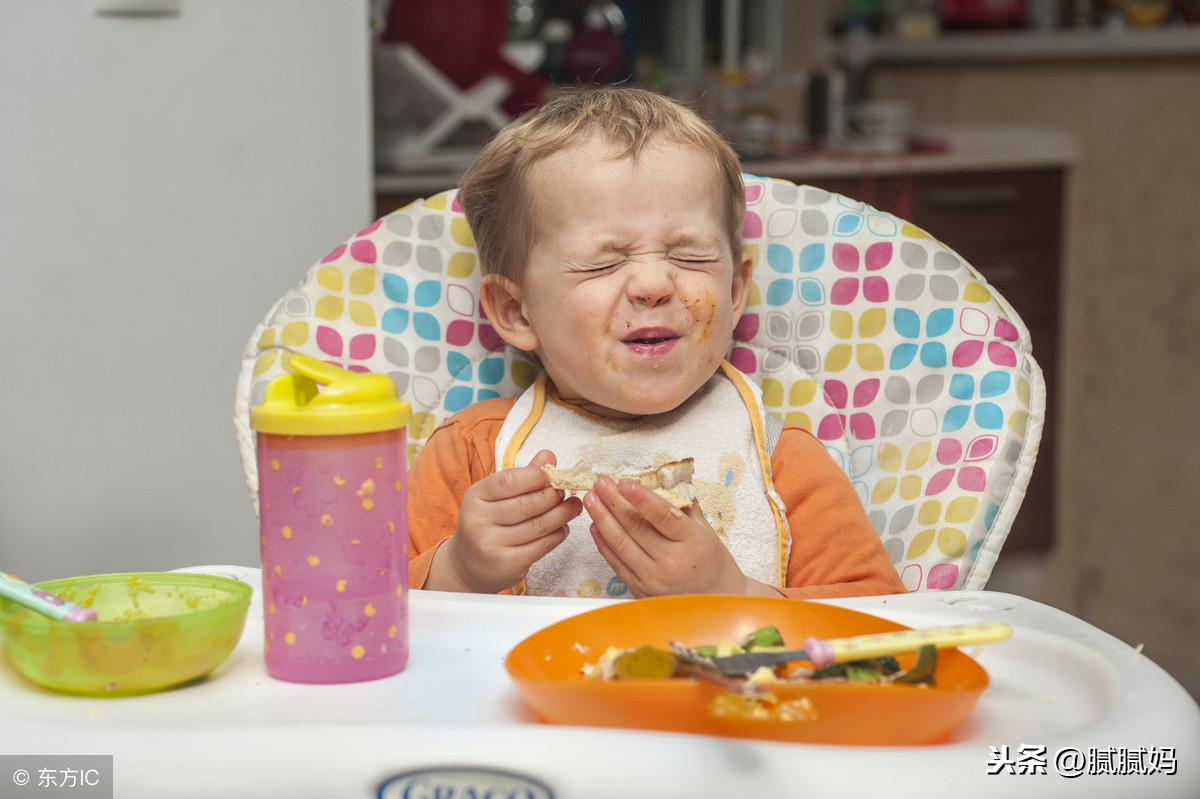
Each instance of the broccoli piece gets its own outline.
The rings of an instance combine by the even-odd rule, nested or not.
[[[899,671],[900,667],[896,659],[891,656],[881,656],[872,660],[880,669],[883,675],[887,676],[895,673]]]
[[[812,675],[812,679],[823,679],[833,677],[840,677],[856,683],[868,683],[879,682],[901,670],[895,658],[887,656],[865,660],[837,663],[816,671]]]
[[[937,648],[931,644],[919,649],[917,661],[911,669],[895,678],[894,682],[901,683],[935,685],[935,679],[934,675],[937,663]]]
[[[782,636],[778,629],[773,626],[765,626],[751,632],[741,643],[742,648],[747,651],[768,648],[783,648],[784,644]]]

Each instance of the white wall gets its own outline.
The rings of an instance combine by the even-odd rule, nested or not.
[[[324,253],[371,220],[369,41],[367,0],[183,0],[179,16],[136,18],[94,15],[88,0],[5,0],[0,6],[0,568],[31,580],[98,572],[167,569],[197,564],[258,562],[256,519],[244,485],[232,427],[233,394],[242,348],[259,318]]]

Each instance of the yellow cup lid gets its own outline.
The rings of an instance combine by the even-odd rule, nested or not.
[[[332,435],[376,432],[402,428],[407,425],[411,415],[410,404],[397,398],[395,385],[389,376],[372,372],[361,373],[344,370],[312,357],[295,354],[283,364],[292,371],[268,382],[263,402],[250,410],[250,428],[260,432],[290,435]],[[323,384],[324,388],[318,391],[317,384]]]

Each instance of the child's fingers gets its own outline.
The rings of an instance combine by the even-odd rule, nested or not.
[[[599,525],[594,522],[590,528],[591,535],[599,553],[613,569],[615,574],[636,594],[637,583],[636,574],[613,549],[600,531]]]
[[[556,456],[552,451],[544,449],[538,451],[531,460],[529,465],[539,469],[543,466],[548,465],[552,466],[557,465]]]
[[[498,524],[494,518],[481,513],[471,513],[478,507],[465,505],[460,515],[456,533],[445,545],[460,581],[474,591],[495,592],[519,582],[531,565],[561,544],[567,538],[569,521],[582,512],[582,503],[577,497],[556,503],[547,511],[511,524]]]
[[[492,474],[478,481],[470,487],[464,505],[469,501],[472,506],[471,515],[501,526],[518,525],[548,512],[566,501],[564,492],[549,487],[547,477],[541,469],[541,461],[554,462],[554,455],[548,451],[541,451],[528,466],[506,469]],[[572,516],[579,514],[577,509]]]
[[[563,493],[554,489],[544,488],[536,491],[502,499],[491,502],[489,515],[492,523],[502,526],[524,525],[551,512],[567,503],[570,498],[564,498]]]
[[[548,477],[541,468],[546,465],[553,465],[557,462],[554,454],[548,450],[540,450],[528,465],[500,470],[482,479],[472,486],[482,500],[494,502],[542,490],[550,491]],[[556,492],[561,499],[562,492]]]
[[[672,541],[682,541],[689,537],[692,523],[686,514],[648,488],[634,480],[624,479],[617,485],[606,486],[602,491],[598,483],[597,490],[617,521],[634,537],[640,540],[644,546],[652,546],[655,538],[664,537]]]
[[[520,531],[517,537],[525,542],[536,541],[547,536],[554,536],[565,529],[569,522],[582,513],[583,508],[582,503],[578,498],[571,497],[559,502],[543,513],[525,520],[516,526]]]
[[[565,524],[548,530],[512,548],[518,559],[526,568],[539,560],[565,541],[569,531]]]
[[[480,480],[474,485],[481,499],[494,502],[542,490],[549,490],[547,477],[540,467],[527,466],[504,469]]]
[[[654,529],[675,540],[685,539],[689,520],[687,514],[648,488],[633,480],[623,480],[619,485],[620,494],[640,516]]]
[[[515,573],[524,574],[529,567],[564,542],[569,533],[568,522],[582,512],[582,504],[578,498],[570,498],[538,516],[524,520],[519,524],[498,528],[492,546],[499,545],[500,558]]]
[[[613,557],[635,570],[649,558],[640,539],[645,537],[645,533],[640,536],[634,535],[630,527],[646,524],[618,491],[616,486],[608,477],[601,477],[597,482],[593,491],[584,497],[584,505],[591,516],[596,533],[602,538]]]

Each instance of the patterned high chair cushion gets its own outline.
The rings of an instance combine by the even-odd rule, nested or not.
[[[768,411],[811,430],[850,477],[903,581],[910,590],[983,588],[1024,496],[1040,440],[1045,403],[1045,383],[1031,352],[1029,333],[1017,314],[962,258],[917,227],[867,205],[817,188],[746,175],[746,243],[755,259],[754,284],[728,358],[761,384]],[[368,226],[320,260],[301,284],[273,306],[248,343],[238,384],[235,420],[248,486],[256,494],[254,442],[247,415],[290,351],[310,354],[347,368],[388,373],[414,409],[409,431],[410,460],[442,419],[480,399],[517,395],[538,376],[532,358],[506,347],[481,313],[478,299],[479,271],[471,234],[452,190],[409,205]]]

